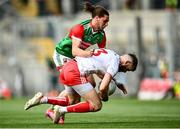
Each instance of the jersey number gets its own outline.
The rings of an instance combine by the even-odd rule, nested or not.
[[[94,56],[98,56],[102,53],[107,54],[108,52],[104,49],[98,49],[100,50],[95,50],[93,54]]]

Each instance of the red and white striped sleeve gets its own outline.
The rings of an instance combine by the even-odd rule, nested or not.
[[[84,29],[83,25],[79,24],[75,25],[70,31],[70,37],[71,39],[74,38],[80,41],[82,41],[82,40],[84,33]]]

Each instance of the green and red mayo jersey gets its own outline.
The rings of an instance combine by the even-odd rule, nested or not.
[[[80,48],[84,50],[91,46],[92,45],[97,44],[99,48],[105,48],[106,44],[106,36],[104,31],[93,32],[93,29],[91,23],[91,19],[83,21],[79,24],[75,25],[66,36],[66,37],[61,40],[56,46],[56,51],[60,54],[66,56],[70,58],[73,58],[72,51],[72,38],[74,38],[80,41],[81,41],[80,46]]]

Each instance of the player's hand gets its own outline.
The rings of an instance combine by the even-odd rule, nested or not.
[[[94,54],[94,49],[90,50],[90,56],[93,56]]]
[[[102,91],[99,91],[98,96],[99,94],[100,99],[105,102],[108,101],[109,98],[107,93],[103,93]]]
[[[62,66],[57,66],[56,68],[60,73],[62,69]]]
[[[122,83],[116,83],[117,87],[125,94],[127,94],[128,93],[125,87]]]

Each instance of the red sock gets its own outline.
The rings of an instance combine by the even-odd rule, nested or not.
[[[68,106],[67,107],[67,111],[70,112],[80,112],[78,113],[83,112],[88,112],[92,111],[93,108],[92,107],[90,103],[86,102],[81,102],[76,104]]]
[[[55,97],[48,97],[48,104],[58,105],[63,106],[68,106],[69,105],[69,101],[68,97],[59,97],[61,98]]]

